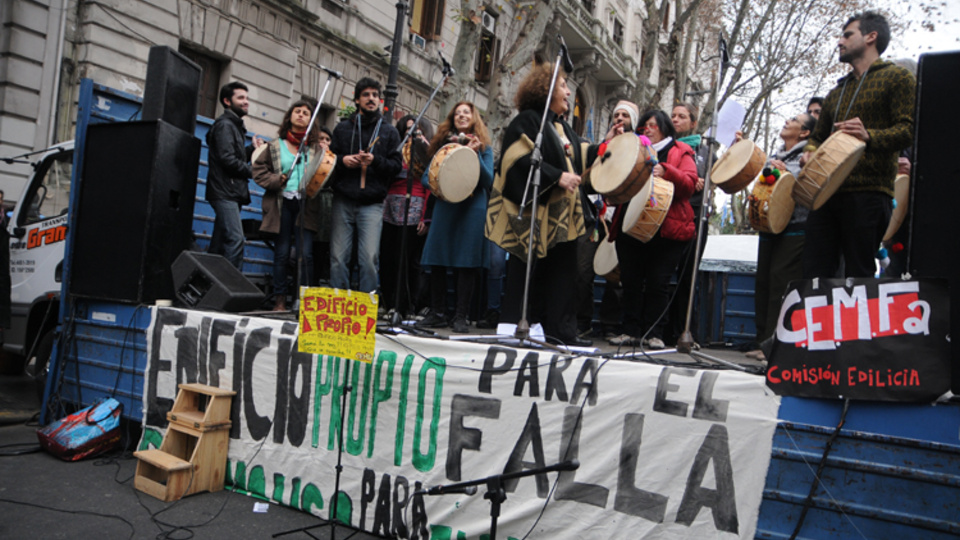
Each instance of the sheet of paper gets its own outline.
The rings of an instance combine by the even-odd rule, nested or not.
[[[746,113],[744,107],[733,99],[728,99],[721,108],[718,117],[718,123],[716,140],[725,147],[730,147],[734,141],[736,131],[741,129]]]

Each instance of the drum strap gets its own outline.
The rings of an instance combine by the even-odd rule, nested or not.
[[[844,84],[841,90],[841,93],[836,106],[834,116],[834,123],[846,120],[849,115],[853,105],[862,87],[862,85],[869,72],[869,66],[868,69],[864,72],[852,97],[843,118],[839,118],[839,110],[845,91],[847,84],[849,81],[849,77],[844,80]]]

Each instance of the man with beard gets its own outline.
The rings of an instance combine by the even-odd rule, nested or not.
[[[852,69],[825,98],[818,122],[806,147],[803,162],[837,129],[866,143],[866,150],[839,190],[819,209],[810,213],[807,222],[803,261],[805,278],[836,277],[843,258],[845,277],[872,277],[876,270],[875,256],[890,219],[899,151],[912,144],[914,102],[916,81],[909,71],[880,58],[890,41],[890,31],[886,18],[875,12],[868,11],[853,15],[845,24],[838,44],[840,61],[851,65]]]
[[[237,268],[242,270],[244,245],[244,239],[240,212],[243,205],[251,202],[247,181],[252,175],[250,158],[253,148],[264,142],[258,138],[254,138],[252,146],[245,146],[245,129],[242,119],[249,111],[248,88],[242,83],[235,81],[222,86],[219,96],[220,103],[224,108],[224,112],[214,123],[206,137],[209,150],[209,168],[206,187],[206,199],[214,209],[215,219],[208,253],[222,255]]]
[[[399,134],[388,119],[384,121],[380,111],[380,82],[365,76],[356,83],[355,90],[356,112],[335,127],[330,149],[338,157],[332,181],[333,197],[331,243],[331,286],[340,289],[350,289],[350,263],[354,237],[357,237],[357,260],[359,268],[359,290],[366,292],[376,291],[378,284],[379,248],[383,217],[383,203],[390,185],[402,168]]]

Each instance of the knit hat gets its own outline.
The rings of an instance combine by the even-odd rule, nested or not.
[[[640,115],[638,107],[632,102],[625,100],[621,100],[616,105],[613,111],[615,114],[619,109],[624,111],[630,116],[632,129],[636,129]]]

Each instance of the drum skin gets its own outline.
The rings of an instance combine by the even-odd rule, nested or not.
[[[304,178],[310,179],[305,189],[306,195],[310,198],[314,198],[321,190],[332,175],[337,161],[337,156],[328,149],[324,153],[316,155],[308,164],[304,172]]]
[[[744,139],[734,144],[724,153],[711,170],[711,182],[728,194],[735,194],[747,187],[759,174],[767,160],[766,154],[755,144],[751,140]]]
[[[619,135],[608,142],[604,155],[599,157],[593,165],[584,175],[596,191],[604,196],[608,204],[615,205],[629,202],[644,186],[650,178],[655,161],[651,157],[648,148],[641,144],[639,137],[632,132]]]
[[[788,172],[783,172],[779,179],[772,185],[766,184],[760,181],[762,177],[757,179],[749,199],[748,213],[751,227],[758,231],[775,234],[781,233],[788,225],[795,207],[795,202],[792,198],[793,188],[796,180],[794,176]]]
[[[480,162],[476,153],[466,146],[455,143],[450,143],[440,148],[431,161],[429,168],[429,182],[432,193],[442,200],[452,203],[461,202],[471,196],[479,181],[480,175]]]
[[[891,219],[883,238],[883,242],[889,242],[899,229],[906,217],[909,203],[910,179],[908,175],[900,174],[895,180],[894,188],[896,205],[891,216]]]

